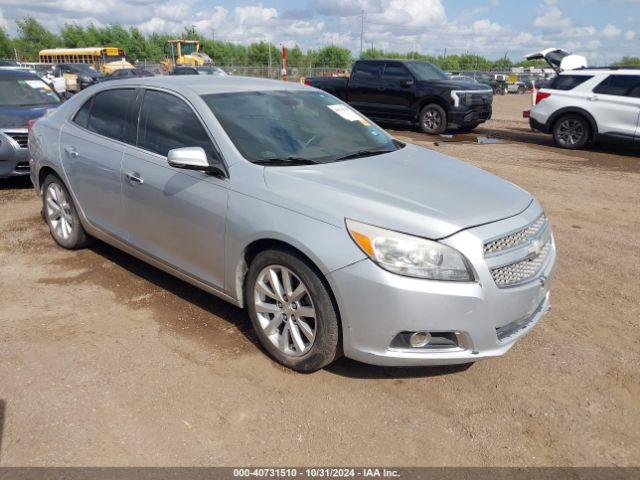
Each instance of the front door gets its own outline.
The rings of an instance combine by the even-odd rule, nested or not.
[[[638,126],[638,116],[640,112],[640,75],[628,75],[612,74],[593,89],[593,93],[587,97],[588,110],[597,121],[599,133],[623,137],[631,140],[635,137]]]
[[[226,179],[219,179],[202,172],[176,169],[167,164],[168,151],[176,148],[200,146],[205,149],[211,163],[221,161],[204,127],[192,108],[182,99],[167,92],[147,90],[143,98],[139,118],[137,146],[126,148],[122,171],[125,224],[129,234],[129,242],[138,249],[183,272],[221,290],[224,284],[224,243],[228,192]]]

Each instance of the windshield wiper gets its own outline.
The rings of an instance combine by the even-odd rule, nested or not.
[[[276,158],[269,158],[254,160],[253,163],[261,165],[308,165],[315,164],[319,163],[313,160],[301,157],[289,156],[290,157]]]
[[[354,152],[335,159],[335,161],[339,161],[358,158],[383,154],[395,152],[397,150],[359,150],[361,151]]]

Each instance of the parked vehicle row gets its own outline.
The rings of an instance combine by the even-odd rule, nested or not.
[[[31,178],[43,203],[43,213],[54,241],[66,249],[82,248],[96,237],[233,304],[246,308],[261,345],[274,359],[291,368],[307,372],[322,368],[341,355],[376,365],[429,365],[466,363],[503,354],[539,321],[549,307],[549,290],[555,263],[555,246],[549,223],[540,204],[527,192],[480,169],[420,147],[399,142],[346,103],[321,90],[298,84],[248,78],[192,75],[136,78],[100,83],[79,93],[35,124],[30,133]],[[466,113],[475,112],[462,95],[470,92],[440,77],[427,87],[465,100]],[[420,90],[424,72],[406,79],[399,70],[395,81]],[[444,112],[459,112],[454,103]]]
[[[29,175],[28,127],[32,121],[45,115],[48,111],[57,107],[61,104],[61,99],[55,92],[36,75],[26,71],[15,69],[0,70],[0,178]]]
[[[355,63],[349,78],[331,77],[307,78],[306,84],[326,91],[349,104],[360,112],[377,121],[411,125],[417,124],[426,134],[439,134],[450,128],[466,131],[470,131],[491,118],[493,94],[492,88],[477,83],[453,80],[436,66],[427,62],[393,60],[360,60]]]

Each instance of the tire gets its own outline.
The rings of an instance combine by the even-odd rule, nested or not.
[[[439,104],[428,104],[421,111],[419,119],[420,119],[420,126],[423,132],[428,134],[435,135],[443,133],[447,127],[447,118],[445,110]]]
[[[553,129],[553,136],[556,143],[559,147],[567,149],[575,150],[583,148],[590,139],[591,131],[590,125],[586,118],[577,114],[568,114],[558,119],[555,123]]]
[[[479,126],[479,123],[475,123],[477,124],[468,125],[460,127],[458,129],[456,133],[469,133]]]
[[[83,227],[72,199],[67,189],[64,184],[58,176],[51,174],[44,179],[42,190],[43,212],[45,221],[49,227],[51,235],[58,245],[66,249],[73,250],[86,247],[91,242],[91,237],[88,236]]]
[[[245,299],[251,321],[257,336],[264,349],[277,361],[287,367],[300,372],[308,373],[321,369],[332,362],[340,356],[340,338],[337,312],[326,284],[318,273],[299,257],[282,250],[268,250],[258,254],[250,264],[245,283]],[[289,279],[289,284],[285,279],[286,275]]]

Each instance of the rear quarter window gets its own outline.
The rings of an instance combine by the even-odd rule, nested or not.
[[[558,90],[564,90],[566,91],[571,90],[589,80],[594,77],[587,75],[560,75],[552,80],[548,88]]]
[[[132,144],[131,133],[135,130],[131,121],[131,109],[135,102],[135,89],[116,89],[101,92],[95,95],[86,128],[93,132],[116,140]]]

